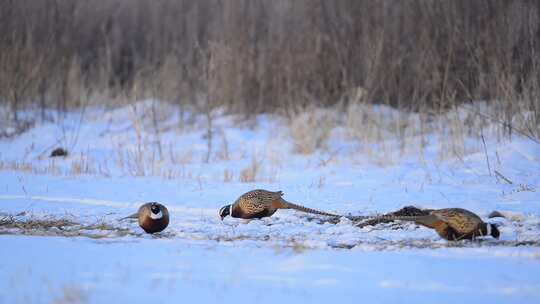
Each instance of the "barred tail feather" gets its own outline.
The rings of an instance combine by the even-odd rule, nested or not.
[[[294,209],[299,211],[308,213],[321,215],[335,217],[343,217],[340,215],[329,213],[326,212],[313,209],[299,205],[288,202],[286,202],[285,206],[289,209]]]
[[[132,214],[126,217],[118,219],[120,220],[118,221],[121,221],[127,219],[137,219],[138,217],[138,213],[133,213],[135,214]]]
[[[349,219],[353,221],[365,221],[360,225],[374,225],[383,222],[391,222],[396,220],[411,221],[419,221],[434,220],[434,216],[430,215],[431,209],[422,209],[412,206],[406,206],[398,210],[390,213],[380,215],[362,216],[348,216]]]
[[[439,219],[435,216],[431,215],[406,215],[408,216],[400,215],[381,215],[379,216],[374,216],[367,219],[355,226],[362,227],[371,225],[375,225],[382,222],[389,222],[397,220],[406,221],[410,221],[424,226],[433,228],[433,224]]]
[[[347,218],[352,221],[356,221],[367,220],[377,219],[379,217],[377,216],[363,216],[359,215],[361,216],[344,216]]]
[[[393,220],[412,221],[416,221],[418,220],[426,217],[426,215],[414,216],[393,215],[377,215],[379,216],[374,216],[368,217],[370,216],[365,217],[368,219],[379,220]]]
[[[366,226],[375,225],[379,223],[385,222],[402,221],[406,221],[415,222],[420,221],[427,216],[425,215],[398,215],[385,214],[381,215],[367,215],[349,216],[345,217],[354,222],[358,222],[363,221],[358,225],[362,226]]]

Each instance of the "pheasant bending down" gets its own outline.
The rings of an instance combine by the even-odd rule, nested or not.
[[[130,219],[138,219],[139,226],[147,233],[154,233],[162,231],[168,226],[169,222],[169,213],[166,207],[159,203],[153,202],[143,204],[139,207],[138,212],[123,218],[119,220]]]
[[[496,225],[483,222],[479,216],[472,212],[465,209],[457,208],[448,208],[446,209],[429,210],[427,215],[402,216],[396,215],[385,215],[371,218],[374,219],[397,220],[412,221],[418,224],[434,229],[443,239],[454,241],[464,239],[473,239],[477,237],[490,235],[498,240],[500,233]]]
[[[282,198],[284,192],[280,191],[275,192],[259,189],[242,194],[233,204],[225,205],[218,211],[222,221],[228,215],[235,218],[250,219],[258,219],[271,216],[279,209],[293,209],[304,212],[309,213],[335,217],[341,217],[338,215],[316,210],[288,202]]]

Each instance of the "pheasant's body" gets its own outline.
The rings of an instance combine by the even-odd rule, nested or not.
[[[484,223],[481,218],[473,212],[460,208],[445,208],[447,209],[429,210],[429,214],[414,216],[401,216],[389,215],[377,217],[374,219],[395,220],[400,220],[413,221],[418,224],[434,229],[442,238],[450,240],[473,239],[480,236],[492,235],[498,239],[499,232],[495,225]]]
[[[293,209],[309,213],[330,216],[338,216],[333,214],[312,209],[291,203],[282,198],[283,192],[279,191],[275,192],[259,189],[248,192],[242,195],[231,205],[223,207],[220,211],[222,218],[227,215],[237,218],[250,219],[262,218],[271,216],[279,209]]]
[[[274,192],[263,190],[253,190],[242,195],[233,203],[230,216],[238,218],[249,219],[268,217],[274,214],[279,209],[284,207],[284,201],[282,198],[282,192]]]
[[[137,212],[119,220],[130,219],[137,219],[140,227],[147,233],[154,233],[162,231],[168,226],[169,222],[169,212],[165,206],[156,202],[152,202],[141,205]]]
[[[443,238],[449,240],[472,239],[479,236],[487,235],[486,225],[479,216],[465,209],[457,208],[450,208],[446,209],[432,210],[429,215],[419,217],[416,222],[427,227],[435,229],[438,234]]]
[[[138,211],[138,221],[140,226],[145,232],[150,233],[154,233],[159,232],[163,230],[168,226],[169,222],[169,213],[166,207],[160,204],[158,206],[160,210],[159,210],[157,218],[153,213],[151,209],[152,203],[147,203],[140,207]]]

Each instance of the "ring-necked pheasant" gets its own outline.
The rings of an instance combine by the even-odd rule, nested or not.
[[[119,220],[129,219],[128,218],[138,219],[139,226],[147,233],[154,233],[163,231],[167,227],[169,223],[169,213],[166,207],[160,203],[154,202],[150,202],[142,205],[138,210],[138,212],[123,218]]]
[[[385,215],[373,217],[372,220],[377,220],[381,219],[388,220],[397,220],[412,221],[416,223],[433,229],[444,239],[453,241],[465,239],[473,239],[477,237],[490,235],[498,240],[500,233],[496,225],[483,222],[481,218],[473,212],[460,208],[445,208],[447,209],[427,210],[428,214],[422,215],[403,216],[397,215]]]
[[[259,189],[242,194],[233,204],[223,206],[219,211],[219,215],[222,220],[229,215],[235,218],[250,219],[254,219],[268,217],[274,214],[279,209],[293,209],[308,213],[336,217],[341,217],[338,215],[316,210],[299,205],[294,204],[287,201],[282,198],[284,192],[280,191],[275,192]]]

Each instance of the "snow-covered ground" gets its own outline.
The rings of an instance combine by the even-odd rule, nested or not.
[[[376,155],[380,145],[351,139],[344,125],[337,123],[324,147],[309,155],[296,154],[293,137],[284,118],[266,115],[247,121],[220,113],[214,113],[211,153],[207,164],[208,138],[204,116],[194,116],[181,129],[176,108],[161,104],[157,124],[148,115],[151,101],[113,110],[93,109],[56,118],[54,123],[41,123],[17,137],[0,139],[0,217],[11,215],[20,220],[65,218],[81,224],[103,223],[114,228],[109,230],[91,229],[75,237],[57,229],[39,230],[0,227],[0,303],[141,302],[155,300],[162,302],[292,302],[326,303],[330,301],[442,303],[459,302],[539,302],[540,295],[540,145],[519,137],[498,141],[488,125],[485,133],[489,170],[482,144],[471,138],[460,157],[440,159],[448,145],[436,133],[424,136],[425,149],[415,149],[416,134],[411,136],[400,158],[390,152],[401,143],[389,140],[384,155]],[[289,210],[280,210],[270,218],[247,222],[230,218],[220,221],[217,213],[220,207],[234,201],[240,194],[255,188],[284,191],[287,200],[314,208],[345,214],[374,214],[395,210],[407,205],[429,208],[464,207],[486,218],[492,210],[506,211],[510,218],[488,220],[500,224],[501,239],[453,243],[442,240],[431,230],[411,224],[392,225],[358,228],[345,218],[335,225]],[[171,214],[171,224],[163,233],[153,236],[143,234],[137,223],[117,222],[118,218],[133,213],[141,202],[158,201],[167,206]],[[66,147],[71,154],[65,158],[48,158],[48,154],[57,146]],[[381,112],[392,114],[392,110],[381,108]]]

